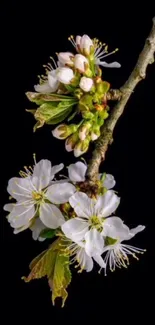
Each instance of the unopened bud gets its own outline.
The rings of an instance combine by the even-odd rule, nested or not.
[[[86,136],[87,136],[92,125],[92,123],[88,122],[84,122],[80,128],[79,129],[79,137],[82,141],[85,140]]]
[[[76,54],[74,60],[74,65],[77,70],[81,73],[83,73],[88,69],[89,65],[89,63],[86,57],[80,54]]]
[[[67,85],[68,84],[70,84],[72,79],[74,78],[74,74],[72,69],[67,67],[60,67],[62,68],[58,68],[57,71],[57,78],[59,81],[60,82]]]
[[[77,128],[78,127],[74,124],[69,125],[63,124],[62,124],[58,126],[52,131],[53,136],[59,139],[63,139],[61,140],[65,139],[73,133],[76,132]]]
[[[109,115],[106,109],[103,110],[99,112],[100,117],[104,120],[108,118]]]
[[[98,94],[103,95],[108,92],[109,88],[110,88],[110,84],[108,82],[104,81],[97,83],[96,88]]]
[[[75,64],[73,63],[74,55],[72,53],[68,52],[60,52],[58,55],[58,59],[61,64],[65,66],[66,65],[70,66],[71,67]]]
[[[79,139],[79,137],[78,132],[75,132],[75,133],[68,137],[65,142],[65,147],[66,151],[70,152],[73,151],[75,146]]]
[[[93,79],[89,78],[84,76],[84,77],[81,78],[80,83],[79,85],[81,89],[85,92],[89,92],[93,86],[94,82],[93,83]]]
[[[95,125],[92,130],[91,133],[91,140],[94,141],[99,138],[100,134],[100,126],[99,125]]]
[[[91,54],[91,49],[94,48],[93,43],[89,36],[87,35],[83,35],[82,37],[77,39],[78,43],[78,44],[80,48],[81,53],[87,56],[89,56],[90,52]]]
[[[92,112],[88,111],[81,111],[82,117],[85,119],[91,119],[95,116],[94,115]]]
[[[79,100],[83,94],[82,90],[79,88],[74,91],[74,94]]]
[[[81,156],[83,154],[88,150],[90,141],[90,137],[87,138],[83,141],[77,141],[79,142],[75,145],[74,152],[74,156],[77,157]]]

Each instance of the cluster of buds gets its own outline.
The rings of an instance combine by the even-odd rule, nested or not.
[[[90,141],[96,140],[100,135],[100,129],[108,115],[109,108],[107,104],[107,92],[109,91],[110,85],[107,81],[102,80],[102,72],[99,66],[120,68],[119,62],[107,63],[102,59],[107,56],[117,51],[117,49],[109,54],[108,51],[108,47],[101,43],[95,39],[92,40],[88,35],[84,35],[74,38],[72,35],[69,39],[76,51],[76,53],[68,52],[63,52],[57,53],[58,60],[56,63],[52,57],[54,64],[54,68],[50,63],[46,65],[46,75],[40,77],[40,81],[38,85],[35,86],[35,90],[43,97],[40,99],[41,105],[34,114],[35,117],[39,122],[36,127],[41,127],[44,123],[49,124],[57,124],[63,121],[68,117],[69,122],[77,114],[81,116],[81,120],[79,124],[74,123],[70,125],[63,124],[59,124],[52,132],[55,137],[59,139],[66,139],[66,150],[70,151],[74,150],[74,155],[77,157],[87,151]],[[30,100],[34,101],[34,96],[31,100],[28,96]]]
[[[89,147],[90,141],[94,141],[98,139],[100,135],[101,131],[100,132],[101,127],[104,123],[104,120],[108,117],[108,113],[107,110],[97,111],[96,112],[96,113],[87,112],[89,117],[89,113],[92,114],[91,118],[89,119],[84,119],[78,124],[71,124],[69,125],[65,124],[61,124],[56,127],[52,132],[53,136],[57,138],[62,140],[66,139],[65,146],[66,150],[69,152],[73,151],[75,157],[79,157],[87,151]]]

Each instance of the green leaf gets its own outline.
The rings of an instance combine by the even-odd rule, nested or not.
[[[53,238],[55,235],[56,230],[55,229],[51,229],[47,228],[48,229],[43,229],[39,235],[40,237],[45,238]]]
[[[73,100],[72,98],[72,101],[67,101],[59,102],[59,104],[56,102],[50,103],[45,103],[40,106],[36,111],[34,115],[36,120],[38,121],[38,123],[35,127],[35,129],[43,126],[45,124],[43,123],[50,124],[54,124],[58,123],[63,120],[70,114],[73,107],[76,103],[75,99]]]
[[[49,284],[52,291],[52,301],[54,305],[56,297],[61,297],[62,299],[62,306],[64,306],[65,301],[68,295],[66,290],[68,286],[71,281],[71,273],[69,267],[69,256],[67,255],[63,255],[62,251],[61,250],[61,238],[58,238],[49,248],[49,249],[43,252],[38,256],[31,262],[30,267],[31,272],[30,273],[27,277],[23,277],[24,282],[29,282],[34,279],[38,279],[44,277],[45,275],[48,279]]]
[[[36,103],[37,105],[41,105],[46,102],[51,102],[55,101],[54,102],[58,101],[58,102],[66,100],[68,101],[72,101],[74,99],[75,101],[75,97],[71,96],[62,95],[56,94],[45,94],[34,92],[27,92],[26,95],[28,99],[32,102]]]
[[[66,290],[71,281],[71,273],[69,267],[69,258],[66,256],[62,256],[61,254],[57,254],[56,257],[55,261],[55,265],[53,269],[49,278],[49,284],[51,288],[52,292],[52,300],[53,304],[55,303],[55,299],[58,297],[61,297],[62,299],[62,308],[64,305],[68,294]]]
[[[47,124],[54,125],[59,123],[65,120],[67,117],[72,111],[72,107],[70,108],[67,109],[69,110],[65,110],[67,111],[60,113],[62,114],[58,114],[55,118],[53,118],[50,120],[49,120]]]

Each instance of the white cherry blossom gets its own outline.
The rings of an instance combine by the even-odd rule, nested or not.
[[[78,216],[74,218],[67,221],[61,226],[62,230],[68,239],[69,238],[75,242],[85,240],[85,247],[86,253],[90,256],[97,254],[101,255],[103,251],[104,245],[105,245],[103,235],[104,223],[105,219],[113,213],[117,208],[120,202],[120,198],[112,191],[108,190],[104,195],[100,196],[95,200],[88,197],[85,193],[81,192],[77,192],[70,197],[69,202],[76,214]]]
[[[145,226],[140,225],[134,228],[130,229],[123,222],[120,218],[113,216],[115,217],[108,218],[105,220],[104,225],[104,234],[107,238],[107,242],[105,248],[104,246],[103,252],[107,252],[104,260],[106,264],[105,270],[105,274],[106,276],[106,271],[108,264],[111,271],[114,271],[116,267],[120,268],[121,267],[127,267],[129,263],[128,255],[132,255],[134,258],[139,259],[136,255],[136,253],[142,254],[145,250],[127,244],[121,243],[124,241],[129,240],[133,237],[139,232],[143,231],[145,228]]]
[[[7,190],[8,192],[17,202],[13,204],[8,204],[4,206],[4,209],[9,212],[8,219],[12,227],[16,229],[16,233],[32,226],[33,218],[38,214],[43,224],[47,227],[55,229],[60,226],[65,220],[60,210],[55,204],[59,204],[67,202],[69,198],[76,191],[75,187],[71,184],[67,182],[60,184],[54,184],[50,185],[53,179],[55,174],[63,168],[63,164],[57,165],[52,167],[50,161],[46,160],[41,160],[40,162],[36,163],[33,169],[29,170],[26,167],[26,172],[21,173],[24,177],[19,178],[15,177],[10,179]]]

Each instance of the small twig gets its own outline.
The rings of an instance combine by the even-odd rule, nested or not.
[[[120,89],[120,94],[122,94],[118,102],[114,107],[108,119],[103,128],[100,138],[96,142],[95,149],[92,154],[92,158],[89,164],[87,174],[87,178],[90,183],[94,182],[97,178],[97,176],[101,162],[104,161],[106,152],[108,148],[108,145],[112,142],[113,132],[116,124],[123,112],[126,104],[130,97],[133,91],[136,86],[141,80],[145,78],[146,74],[146,70],[148,65],[154,63],[155,41],[155,16],[153,19],[153,25],[150,33],[146,41],[143,49],[139,56],[137,63],[131,74],[126,82]]]

